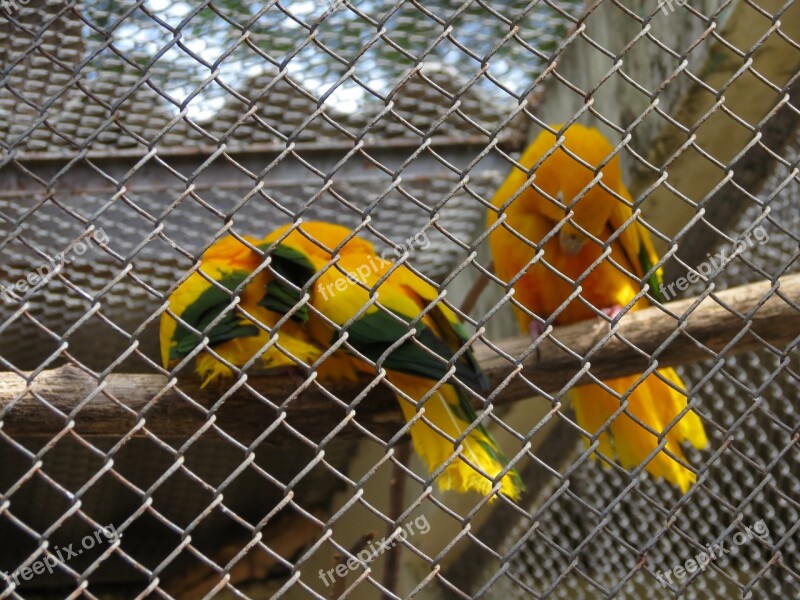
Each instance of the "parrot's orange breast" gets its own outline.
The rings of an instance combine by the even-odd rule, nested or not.
[[[543,319],[557,313],[555,324],[565,324],[598,317],[599,309],[627,305],[640,289],[639,282],[623,272],[606,257],[600,259],[605,249],[593,241],[588,241],[577,255],[566,254],[559,244],[558,236],[554,236],[544,245],[544,254],[515,285],[515,299]],[[611,256],[618,266],[633,274],[632,266],[618,243],[614,242],[611,246]],[[522,324],[527,325],[531,320],[521,312],[517,312]],[[498,271],[502,278],[513,277],[516,273],[501,274],[503,268],[500,264]],[[641,300],[635,305],[636,309],[646,306],[646,300]],[[574,293],[578,285],[581,289],[579,296]],[[603,242],[611,234],[607,230]]]
[[[544,260],[548,262],[562,274],[577,282],[582,277],[578,284],[581,288],[580,298],[574,298],[556,320],[557,323],[572,323],[596,317],[597,313],[587,303],[599,310],[617,305],[624,306],[633,299],[640,287],[639,282],[623,272],[611,262],[606,255],[596,267],[592,267],[604,252],[603,248],[592,241],[587,242],[579,253],[573,256],[568,255],[561,250],[556,236],[545,245]],[[555,294],[545,294],[546,299],[545,314],[551,315],[567,300],[574,290],[573,286],[543,265],[540,270],[545,270],[549,273],[536,281],[547,289],[547,281],[557,281]],[[615,242],[611,246],[611,257],[619,266],[629,272],[634,270],[619,244]]]

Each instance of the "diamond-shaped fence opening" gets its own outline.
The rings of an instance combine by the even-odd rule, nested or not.
[[[800,180],[798,176],[800,9],[794,0],[532,2],[232,1],[211,2],[0,0],[0,567],[3,598],[269,598],[399,598],[794,597],[800,595],[800,474],[797,347],[800,335]]]

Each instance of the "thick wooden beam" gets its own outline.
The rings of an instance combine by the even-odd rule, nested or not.
[[[368,376],[357,382],[317,382],[294,373],[277,375],[249,374],[245,381],[229,381],[222,387],[201,389],[194,377],[171,381],[159,374],[112,374],[101,381],[73,365],[39,373],[31,382],[15,373],[0,373],[0,425],[6,434],[17,436],[51,436],[69,427],[84,436],[123,436],[137,428],[135,435],[144,435],[146,430],[161,437],[188,437],[211,423],[245,444],[273,428],[263,442],[281,444],[294,437],[293,429],[318,442],[340,425],[350,409],[332,399],[331,394],[356,408],[349,422],[336,436],[359,435],[359,427],[383,438],[393,435],[404,422],[390,389],[380,382],[362,400],[354,402],[373,381]],[[495,404],[511,402],[542,392],[557,395],[584,369],[580,382],[588,380],[588,372],[602,380],[641,372],[651,364],[650,356],[656,354],[659,366],[677,365],[707,359],[724,350],[726,356],[765,348],[766,342],[783,354],[800,339],[800,273],[772,282],[760,282],[720,292],[713,297],[687,299],[625,315],[621,319],[615,334],[607,340],[610,324],[598,320],[557,328],[540,340],[538,354],[525,336],[496,343],[502,354],[483,344],[475,350],[491,382],[491,399]]]

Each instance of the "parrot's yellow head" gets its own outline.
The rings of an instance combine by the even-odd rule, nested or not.
[[[559,231],[559,244],[565,253],[571,255],[577,254],[588,239],[575,224],[595,237],[601,237],[611,214],[620,201],[597,182],[591,184],[599,165],[605,162],[601,170],[603,183],[607,188],[617,191],[622,186],[619,162],[617,155],[612,156],[613,148],[605,137],[596,129],[574,124],[563,132],[564,142],[544,160],[536,170],[534,184],[552,198],[557,200],[559,205],[532,189],[533,194],[521,194],[520,200],[527,197],[533,204],[533,209],[555,222],[560,222],[570,210],[573,214],[571,221],[564,223]],[[548,131],[544,131],[536,138],[523,155],[519,162],[529,170],[557,144],[557,138]],[[552,129],[559,130],[562,125],[554,125]],[[585,165],[569,154],[581,158]]]

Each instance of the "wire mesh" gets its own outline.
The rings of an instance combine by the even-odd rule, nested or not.
[[[686,452],[701,481],[686,494],[666,484],[591,460],[561,393],[542,401],[547,417],[515,420],[511,412],[487,403],[482,414],[523,473],[541,471],[521,505],[438,493],[420,462],[403,463],[399,436],[344,436],[350,415],[315,439],[283,421],[270,390],[254,390],[241,373],[224,390],[242,388],[263,411],[263,427],[254,440],[232,436],[216,418],[228,392],[211,409],[182,391],[180,410],[202,414],[205,423],[191,435],[155,434],[143,409],[125,434],[85,435],[81,412],[106,393],[112,374],[149,374],[160,382],[147,406],[194,376],[190,364],[169,384],[159,358],[157,323],[177,282],[198,269],[199,255],[226,232],[261,237],[281,224],[321,219],[345,225],[389,252],[423,233],[430,243],[406,258],[413,269],[457,298],[484,270],[486,215],[492,196],[546,115],[593,121],[613,137],[628,179],[640,181],[635,207],[656,205],[647,221],[672,273],[680,274],[762,223],[770,239],[735,258],[711,279],[680,293],[687,297],[796,273],[800,249],[794,89],[798,46],[794,3],[723,3],[515,2],[244,1],[190,3],[45,0],[0,0],[0,267],[4,300],[0,314],[0,370],[29,383],[24,397],[3,398],[0,426],[12,421],[31,406],[64,424],[55,435],[0,430],[0,566],[6,585],[0,597],[377,597],[666,597],[792,597],[799,594],[797,338],[789,346],[709,359],[680,369],[692,402],[710,435],[709,450]],[[749,120],[733,111],[736,85],[747,75],[774,92],[793,144],[774,150],[766,141],[773,111]],[[697,574],[662,585],[663,572],[759,520],[769,531]],[[79,389],[77,407],[68,415],[33,385],[66,364],[94,382]],[[463,318],[487,341],[511,334],[509,299],[494,288],[488,308]],[[732,177],[693,195],[677,184],[687,156],[699,158]],[[723,140],[732,122],[753,133],[753,141],[724,158],[711,155],[698,141],[707,122]],[[645,153],[664,127],[691,138],[654,166]],[[696,125],[683,126],[680,102],[687,90],[716,99]],[[344,588],[319,576],[367,547],[372,554],[370,570],[348,568]],[[369,543],[399,526],[406,529],[402,555]],[[589,84],[570,80],[571,50],[580,45],[591,59],[578,66]],[[611,104],[602,101],[604,84],[614,79],[632,91]],[[760,17],[764,35],[739,36],[742,14]],[[742,64],[729,80],[715,80],[730,57],[713,53],[721,45]],[[716,200],[737,195],[722,226],[711,218]],[[55,275],[45,283],[15,286],[44,265]],[[312,374],[301,372],[295,389],[326,389]],[[760,169],[742,167],[753,148],[761,152]],[[631,37],[608,25],[624,21],[639,29]],[[124,398],[114,398],[120,415],[132,416]],[[551,420],[562,425],[549,439],[542,427]],[[547,98],[572,97],[556,112]],[[670,217],[671,203],[682,206],[686,219]],[[547,454],[561,433],[562,456]],[[636,76],[644,72],[657,83],[651,88]],[[399,584],[386,574],[400,570]]]

